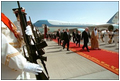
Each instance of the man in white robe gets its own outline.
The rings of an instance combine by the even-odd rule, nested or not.
[[[104,32],[105,40],[105,44],[108,44],[109,34],[108,30],[106,30],[105,34]]]
[[[119,32],[117,28],[114,33],[114,38],[115,46],[117,46],[117,44],[119,41]]]

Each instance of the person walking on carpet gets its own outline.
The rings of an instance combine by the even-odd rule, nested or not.
[[[84,40],[84,44],[82,48],[84,51],[84,47],[86,47],[88,52],[89,52],[88,45],[87,45],[89,41],[89,38],[91,38],[88,27],[86,27],[84,31],[82,33],[82,39]]]
[[[99,49],[98,38],[99,38],[98,35],[97,28],[94,28],[93,32],[92,30],[91,39],[91,49],[94,49],[92,50],[97,49],[99,50],[100,48]]]
[[[76,45],[76,47],[78,43],[80,48],[80,44],[81,36],[81,32],[79,30],[76,36],[76,42],[77,40]]]
[[[63,48],[64,50],[66,43],[67,45],[67,51],[69,51],[69,45],[71,38],[71,36],[69,32],[69,28],[68,30],[67,28],[63,35],[64,38],[62,39],[64,40],[63,44]]]
[[[58,40],[58,45],[61,45],[61,38],[60,40],[61,36],[61,32],[59,28],[56,35]]]

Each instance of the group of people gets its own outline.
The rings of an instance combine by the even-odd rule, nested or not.
[[[67,51],[69,51],[69,43],[71,39],[71,36],[69,32],[69,29],[66,29],[66,31],[64,30],[61,32],[59,28],[56,34],[56,37],[58,41],[58,45],[61,45],[61,42],[64,50],[66,43],[67,45]]]
[[[58,41],[58,45],[61,45],[61,41],[63,44],[62,45],[64,50],[66,43],[67,45],[67,49],[69,52],[69,42],[71,41],[71,37],[74,37],[73,38],[73,43],[75,43],[77,47],[78,44],[80,48],[80,41],[83,40],[83,45],[82,49],[84,50],[85,46],[88,52],[89,52],[88,44],[90,39],[91,45],[91,50],[100,50],[99,45],[100,38],[104,43],[105,40],[105,44],[113,42],[115,42],[115,47],[118,42],[118,38],[120,38],[118,36],[119,32],[118,34],[118,30],[117,28],[114,32],[110,31],[109,30],[109,33],[107,29],[106,32],[103,33],[100,31],[95,27],[93,30],[93,31],[90,32],[88,27],[86,27],[84,31],[82,33],[79,31],[74,30],[72,33],[72,36],[71,35],[68,28],[67,30],[66,28],[66,32],[65,30],[61,31],[60,30],[59,28],[56,35]]]
[[[86,30],[82,32],[82,35],[80,31],[76,32],[76,30],[74,30],[74,33],[73,31],[72,36],[71,35],[68,28],[67,30],[66,28],[66,31],[64,30],[61,32],[59,28],[56,35],[58,41],[58,45],[61,45],[61,41],[62,43],[63,48],[64,50],[66,43],[67,45],[67,51],[69,51],[69,46],[71,39],[71,37],[74,37],[73,38],[73,42],[76,43],[76,47],[78,43],[80,48],[80,40],[84,39],[82,40],[84,40],[84,44],[82,48],[83,50],[86,46],[88,53],[89,51],[88,46],[89,38],[91,38],[88,27],[85,29]]]
[[[48,40],[52,41],[52,39],[56,39],[56,34],[54,33],[49,33],[46,35],[46,39],[48,42]]]
[[[82,48],[84,51],[85,46],[88,52],[89,52],[88,44],[89,40],[89,38],[91,38],[90,34],[89,29],[87,26],[84,31],[81,33],[79,30],[77,33],[75,29],[73,33],[72,31],[73,40],[74,44],[75,42],[77,46],[78,43],[80,48],[80,41],[83,40],[84,40],[84,44]]]
[[[78,34],[75,29],[72,33],[73,38],[73,42],[76,43],[76,47],[78,43],[80,48],[80,40],[82,39],[81,34],[80,30],[79,32],[78,30]]]
[[[100,40],[101,39],[103,43],[104,41],[106,45],[107,44],[115,43],[115,47],[116,46],[119,40],[118,41],[119,35],[119,30],[117,29],[113,31],[111,30],[112,31],[108,31],[107,28],[104,32],[100,31],[98,31],[99,39]]]

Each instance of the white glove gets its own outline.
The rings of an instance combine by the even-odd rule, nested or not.
[[[32,31],[30,26],[28,25],[26,28],[25,33],[28,35],[32,35]]]
[[[27,72],[31,72],[35,74],[36,75],[38,75],[38,73],[42,73],[43,69],[44,68],[40,67],[42,66],[34,63],[26,63],[26,64],[23,70]]]

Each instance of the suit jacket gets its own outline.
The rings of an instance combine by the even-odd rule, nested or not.
[[[63,37],[64,37],[64,41],[68,42],[72,39],[71,38],[70,32],[68,35],[67,32],[64,32]]]
[[[64,32],[61,32],[61,40],[63,40],[64,34]]]
[[[80,41],[81,39],[81,34],[76,33],[78,34],[76,34],[77,41]]]
[[[58,30],[56,36],[59,37],[60,37],[60,35],[61,31],[60,34]]]
[[[73,37],[76,37],[76,33],[72,32]]]
[[[82,39],[84,39],[84,42],[87,43],[89,42],[89,38],[91,38],[89,31],[88,33],[85,31],[83,31],[82,34]]]

